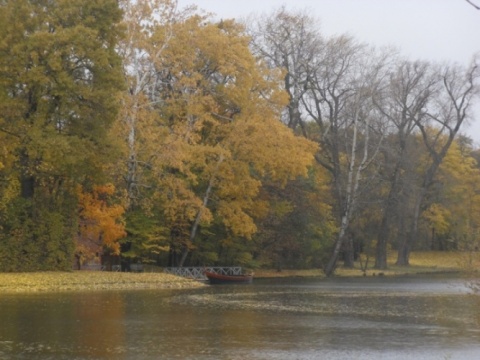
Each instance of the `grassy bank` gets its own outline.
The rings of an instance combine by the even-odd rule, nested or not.
[[[427,252],[413,252],[410,256],[410,266],[395,266],[396,254],[393,253],[388,256],[388,268],[385,270],[378,270],[373,268],[374,264],[374,258],[369,259],[366,275],[371,276],[381,275],[388,276],[394,276],[410,274],[442,273],[451,272],[474,273],[480,272],[480,252],[469,253],[457,252],[448,252],[431,251]],[[260,278],[285,277],[322,277],[325,273],[320,269],[296,270],[281,270],[283,271],[259,269],[255,271],[255,277]],[[356,262],[354,269],[346,269],[340,264],[335,273],[336,276],[363,276],[363,273],[360,262]],[[365,264],[366,256],[362,255],[363,266]]]
[[[205,286],[199,282],[159,272],[131,273],[83,271],[68,272],[13,273],[0,273],[0,293],[17,292],[64,291],[151,289],[173,289],[192,288]],[[396,259],[394,253],[388,258],[388,270],[379,270],[373,269],[374,259],[369,259],[369,266],[366,272],[367,276],[381,275],[390,276],[409,274],[442,273],[449,272],[479,273],[480,267],[480,252],[471,253],[451,252],[415,252],[411,254],[409,267],[402,267],[394,265]],[[256,269],[255,278],[292,277],[324,277],[323,271],[319,269],[299,270],[274,270]],[[336,276],[364,276],[359,262],[357,262],[354,269],[346,269],[341,266],[337,267]]]
[[[72,272],[49,272],[27,273],[0,273],[0,293],[13,292],[65,291],[108,290],[151,289],[175,289],[199,287],[204,285],[196,281],[186,279],[168,274],[158,273],[133,273],[82,271],[76,271]]]

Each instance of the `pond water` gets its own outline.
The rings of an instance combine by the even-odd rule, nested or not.
[[[0,359],[336,359],[480,359],[480,296],[471,294],[464,280],[444,277],[418,277],[388,278],[371,277],[355,279],[319,279],[255,280],[253,285],[211,286],[193,290],[163,290],[86,292],[72,293],[0,294]]]

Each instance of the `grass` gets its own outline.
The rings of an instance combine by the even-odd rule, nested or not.
[[[72,272],[47,272],[25,273],[0,273],[0,293],[11,292],[29,292],[52,291],[74,291],[97,290],[119,290],[142,289],[168,289],[191,288],[203,286],[201,283],[168,274],[160,273],[131,273],[111,272],[89,271],[74,271]]]
[[[410,266],[407,267],[395,265],[396,257],[395,253],[389,254],[387,262],[389,267],[385,270],[378,270],[373,268],[374,264],[374,258],[370,258],[368,268],[366,272],[367,276],[383,275],[388,276],[411,274],[440,273],[449,272],[477,273],[480,269],[480,252],[469,253],[471,252],[454,252],[427,251],[429,252],[413,252],[410,256]],[[296,270],[284,270],[280,271],[268,269],[255,270],[255,277],[260,278],[285,277],[321,277],[325,276],[321,269]],[[359,262],[356,261],[354,269],[348,269],[344,268],[340,265],[335,272],[335,276],[364,276]],[[365,256],[362,254],[363,261],[365,264]]]

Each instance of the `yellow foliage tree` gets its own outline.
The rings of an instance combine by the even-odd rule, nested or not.
[[[296,137],[291,130],[279,121],[281,113],[288,100],[285,93],[280,90],[281,71],[267,69],[249,51],[249,39],[244,33],[243,27],[233,21],[210,23],[200,16],[194,16],[171,25],[171,36],[162,51],[161,63],[157,64],[158,83],[162,84],[157,90],[158,110],[162,120],[160,127],[168,130],[168,136],[158,143],[156,156],[152,161],[155,169],[161,169],[159,175],[160,185],[154,197],[164,206],[164,215],[170,229],[175,229],[176,243],[183,254],[178,264],[182,265],[188,252],[195,247],[195,238],[200,227],[208,228],[214,218],[225,227],[226,231],[234,236],[249,238],[256,232],[255,219],[266,205],[257,200],[264,179],[283,187],[287,181],[306,174],[308,167],[312,162],[317,145],[303,138]],[[166,31],[162,26],[156,30],[162,37]]]
[[[139,256],[151,236],[149,230],[141,231],[139,224],[151,224],[157,244],[163,249],[167,238],[170,252],[182,253],[181,264],[189,251],[195,248],[198,229],[206,230],[214,224],[221,224],[229,235],[250,238],[257,230],[255,219],[263,213],[266,203],[257,200],[264,179],[283,186],[290,180],[306,174],[317,145],[298,137],[278,120],[288,100],[281,88],[281,71],[269,69],[251,54],[249,47],[250,41],[242,26],[230,20],[212,24],[206,16],[192,15],[191,10],[179,11],[175,0],[139,0],[135,2],[122,1],[126,36],[119,48],[124,61],[124,71],[128,90],[122,98],[123,107],[115,130],[118,138],[125,139],[125,162],[115,170],[123,173],[116,179],[123,179],[127,197],[126,210],[129,256]]]
[[[422,215],[423,220],[436,236],[441,237],[450,244],[441,247],[457,248],[463,250],[471,250],[478,246],[478,236],[480,232],[480,219],[478,215],[480,211],[480,170],[476,161],[470,154],[469,146],[463,145],[458,141],[454,141],[439,169],[434,194],[434,200]]]

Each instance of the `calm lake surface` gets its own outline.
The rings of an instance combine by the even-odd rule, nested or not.
[[[46,294],[0,294],[0,359],[336,359],[480,359],[480,296],[473,295],[462,278],[426,277],[330,279],[255,280],[253,285],[214,286],[193,290],[119,291]]]

